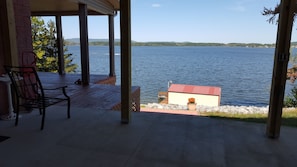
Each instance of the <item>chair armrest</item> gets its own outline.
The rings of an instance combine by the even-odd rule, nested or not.
[[[57,93],[61,91],[63,93],[64,97],[68,98],[67,99],[71,98],[67,95],[66,90],[67,86],[59,86],[61,87],[49,88],[43,88],[44,92],[46,97],[57,97],[62,94]]]
[[[61,87],[48,88],[43,88],[43,90],[51,90],[64,89],[68,87],[66,86],[59,86]]]

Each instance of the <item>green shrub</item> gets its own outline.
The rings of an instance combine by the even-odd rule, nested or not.
[[[284,100],[284,107],[297,107],[297,88],[295,85],[291,90],[290,94],[288,95],[290,96],[286,96]]]

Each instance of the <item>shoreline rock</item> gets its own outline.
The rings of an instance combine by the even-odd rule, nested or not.
[[[222,112],[238,114],[253,114],[257,113],[260,114],[264,114],[268,113],[269,107],[269,106],[262,107],[252,106],[232,106],[228,105],[213,107],[209,106],[205,106],[197,105],[196,110],[196,111],[201,112]],[[150,103],[146,104],[141,104],[142,107],[147,108],[159,109],[176,110],[187,110],[187,106],[185,105],[166,104]]]

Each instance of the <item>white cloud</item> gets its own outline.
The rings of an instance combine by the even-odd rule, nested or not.
[[[159,4],[152,4],[152,7],[157,8],[162,6]]]
[[[254,4],[258,2],[258,0],[238,0],[228,9],[236,12],[247,12],[249,8],[252,4]]]
[[[234,11],[242,12],[245,12],[246,10],[247,9],[243,6],[240,5],[233,8]]]
[[[237,12],[246,12],[246,8],[242,5],[238,5],[236,6],[230,7],[229,10]]]

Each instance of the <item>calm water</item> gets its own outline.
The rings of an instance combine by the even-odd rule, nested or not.
[[[141,103],[149,103],[158,101],[157,96],[159,91],[167,91],[168,80],[178,84],[204,85],[211,86],[218,86],[222,88],[221,105],[245,105],[266,106],[269,102],[269,97],[273,64],[274,48],[252,48],[230,47],[150,47],[138,46],[132,48],[132,85],[141,86]],[[109,74],[109,54],[108,47],[104,46],[90,46],[90,70],[91,74]],[[115,58],[117,81],[118,86],[120,83],[120,48],[116,46],[116,54]],[[80,53],[79,46],[68,46],[69,53],[73,53],[74,63],[80,64]],[[80,73],[80,66],[77,72]],[[287,86],[291,86],[289,83]]]

